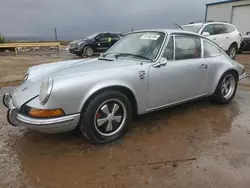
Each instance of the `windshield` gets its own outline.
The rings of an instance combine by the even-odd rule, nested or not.
[[[132,56],[136,58],[144,57],[148,59],[154,60],[156,58],[163,43],[165,35],[164,33],[156,32],[137,32],[139,33],[134,33],[126,35],[120,40],[116,43],[108,50],[106,51],[105,55],[130,54],[135,56]]]
[[[198,33],[200,30],[202,26],[203,25],[185,25],[187,26],[182,26],[182,27],[184,30],[193,32]]]
[[[100,33],[96,33],[92,34],[86,37],[88,39],[93,39]]]

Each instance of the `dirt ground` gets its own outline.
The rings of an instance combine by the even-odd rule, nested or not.
[[[59,57],[57,53],[48,53],[34,52],[27,54],[20,54],[19,56],[15,56],[13,53],[9,55],[5,55],[5,53],[0,53],[0,87],[18,85],[22,80],[28,68],[32,66],[37,65],[44,63],[50,63],[65,60],[77,58],[72,55],[68,54],[64,49],[64,51],[60,51],[59,55]]]
[[[232,187],[249,188],[250,180],[250,146],[250,79],[246,77],[240,84],[234,100],[228,105],[223,106],[212,104],[207,98],[157,112],[137,117],[133,122],[134,126],[124,138],[111,144],[98,146],[91,145],[78,134],[74,132],[52,135],[42,134],[22,128],[9,125],[6,120],[7,109],[0,103],[0,187],[7,188],[34,188],[77,188],[81,187],[94,188],[123,188],[127,187],[132,188],[161,188],[165,187],[188,188],[211,188]],[[23,70],[15,69],[16,72],[6,66],[12,63],[12,67],[21,66],[16,60],[8,61],[0,59],[0,64],[4,63],[4,72],[1,65],[1,79],[8,77],[9,81],[17,77],[9,75],[21,75]],[[244,64],[250,63],[250,58],[246,55],[242,55],[237,58]],[[6,92],[10,91],[14,87],[1,87],[0,92],[0,98]],[[27,67],[36,61],[32,59],[28,63],[24,61]],[[8,59],[14,57],[3,57]]]
[[[64,50],[65,51],[60,51],[59,58],[57,54],[58,53],[52,53],[48,54],[44,53],[39,53],[39,52],[26,55],[21,55],[17,57],[12,54],[13,55],[5,55],[4,53],[0,53],[0,87],[18,85],[22,80],[27,70],[30,66],[32,66],[44,63],[48,63],[76,58],[72,55],[70,55]],[[243,64],[245,67],[250,73],[250,54],[243,54],[237,56],[236,60]]]

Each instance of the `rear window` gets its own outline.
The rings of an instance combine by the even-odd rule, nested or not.
[[[226,30],[227,33],[230,33],[235,31],[236,30],[234,26],[225,24],[224,26]]]

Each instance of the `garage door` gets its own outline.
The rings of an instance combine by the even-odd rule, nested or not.
[[[232,18],[232,24],[234,24],[242,35],[246,35],[247,32],[250,32],[250,5],[246,5],[244,6],[239,6],[233,7]]]

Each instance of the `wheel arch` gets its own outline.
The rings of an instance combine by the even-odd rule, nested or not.
[[[130,88],[126,86],[122,85],[108,85],[110,86],[101,87],[103,88],[94,89],[85,96],[83,101],[81,105],[81,111],[84,112],[91,101],[98,95],[103,92],[112,90],[120,92],[124,94],[129,100],[132,106],[133,112],[133,114],[138,114],[138,102],[135,96],[136,96],[134,91]]]
[[[214,83],[213,86],[211,94],[213,94],[215,91],[222,77],[225,73],[232,72],[235,74],[236,74],[236,82],[238,82],[239,76],[238,71],[237,70],[233,68],[230,68],[224,71],[219,74],[218,75],[216,79],[215,85]]]
[[[228,49],[229,50],[231,46],[236,46],[238,51],[239,47],[239,46],[237,42],[235,41],[232,43],[231,44]]]

